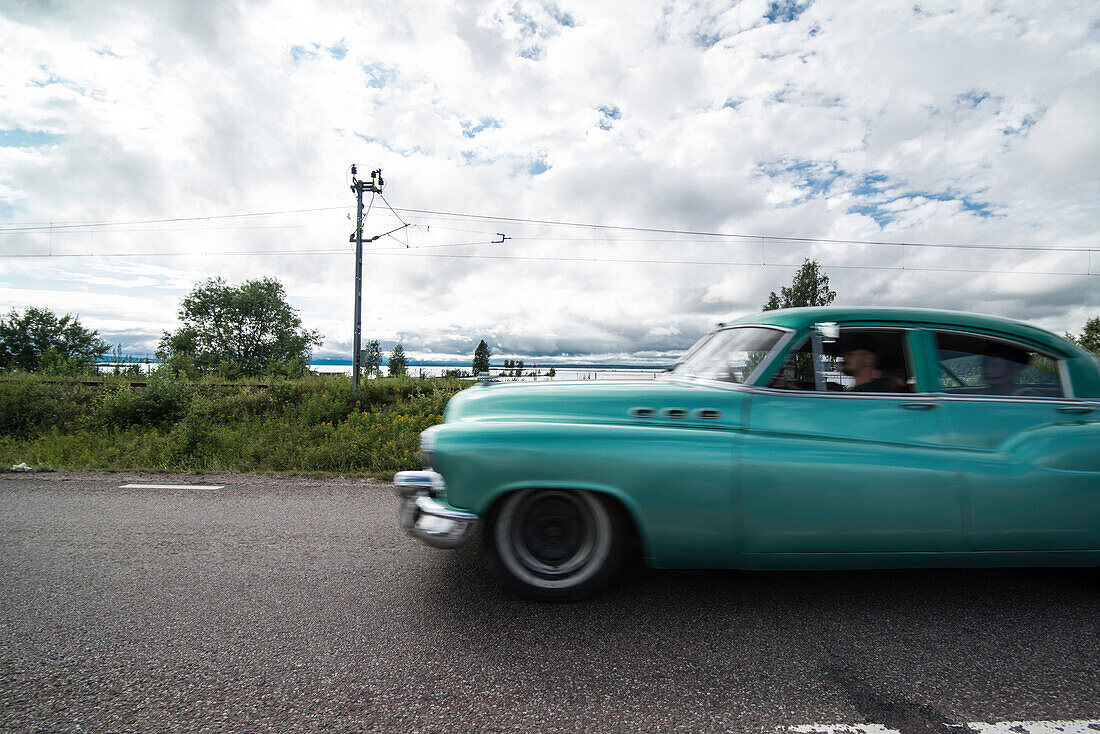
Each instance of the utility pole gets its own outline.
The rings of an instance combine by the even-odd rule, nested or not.
[[[363,234],[363,192],[381,193],[384,183],[380,168],[372,171],[370,181],[362,181],[357,178],[357,166],[353,164],[350,170],[352,177],[352,184],[350,188],[357,196],[356,229],[350,240],[356,242],[356,253],[354,303],[353,376],[353,386],[359,387],[362,364],[361,341]]]

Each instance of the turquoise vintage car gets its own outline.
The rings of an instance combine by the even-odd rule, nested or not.
[[[445,422],[424,432],[421,443],[426,470],[396,475],[406,530],[431,545],[450,548],[465,542],[478,524],[503,576],[526,596],[545,599],[579,598],[611,579],[627,548],[639,546],[647,563],[658,568],[829,569],[965,566],[1100,565],[1100,360],[1068,340],[1029,325],[999,318],[931,310],[811,308],[767,312],[726,323],[700,340],[664,375],[654,380],[479,384],[456,395],[446,409]]]

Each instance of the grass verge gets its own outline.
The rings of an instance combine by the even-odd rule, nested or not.
[[[188,380],[157,372],[149,377],[145,388],[134,388],[122,378],[106,378],[101,385],[41,379],[31,374],[0,379],[0,466],[24,462],[37,469],[70,470],[125,470],[187,472],[271,472],[313,474],[352,474],[385,477],[398,470],[418,468],[418,435],[426,427],[441,422],[447,400],[470,383],[442,378],[387,378],[364,381],[357,390],[344,376],[311,377],[298,380],[275,380],[264,386],[251,383],[227,384]]]

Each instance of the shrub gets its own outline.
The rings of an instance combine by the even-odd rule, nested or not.
[[[53,426],[63,429],[80,420],[94,403],[94,392],[78,382],[61,382],[51,383],[34,376],[22,376],[0,380],[0,433],[21,436],[35,435]]]

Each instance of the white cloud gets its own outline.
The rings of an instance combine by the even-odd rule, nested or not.
[[[648,227],[815,237],[996,244],[1094,245],[1100,211],[1097,11],[1087,6],[979,5],[927,2],[905,7],[869,2],[834,4],[707,3],[391,2],[350,9],[288,0],[268,3],[111,3],[88,6],[17,5],[0,17],[0,128],[57,135],[47,146],[0,148],[0,227],[11,221],[139,220],[352,205],[345,178],[349,162],[384,169],[394,206]],[[925,272],[919,268],[1077,271],[1090,268],[1087,254],[835,246],[673,237],[407,215],[417,225],[407,241],[423,249],[367,257],[364,334],[420,351],[464,353],[485,336],[498,354],[674,352],[718,320],[756,309],[806,256],[820,259],[845,304],[939,306],[1016,316],[1059,331],[1077,328],[1100,308],[1095,277]],[[326,352],[350,350],[352,261],[349,255],[288,255],[273,251],[350,248],[345,210],[48,235],[0,234],[0,255],[38,252],[165,253],[158,257],[4,260],[0,306],[82,307],[97,324],[145,344],[173,325],[179,298],[205,277],[279,277],[308,325],[327,334]],[[553,257],[552,261],[428,258],[427,254]],[[372,234],[394,225],[378,201],[367,226]],[[435,245],[496,239],[499,231],[513,238],[504,244],[435,249]],[[853,270],[843,266],[901,267],[908,270]],[[218,253],[269,250],[254,256]]]

